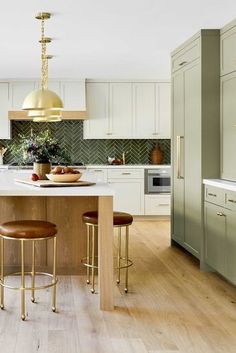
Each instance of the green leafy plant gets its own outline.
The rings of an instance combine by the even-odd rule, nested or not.
[[[61,162],[68,162],[71,160],[66,153],[61,147],[58,140],[52,136],[49,130],[45,130],[38,133],[32,133],[31,136],[19,135],[19,140],[15,143],[10,146],[10,150],[13,155],[18,162],[23,164],[32,162],[45,163],[52,162],[56,163]]]

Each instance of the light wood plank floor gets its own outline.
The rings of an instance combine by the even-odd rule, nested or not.
[[[11,353],[81,353],[209,353],[236,353],[236,289],[214,273],[203,273],[199,271],[198,263],[194,258],[178,248],[169,248],[169,221],[138,221],[131,228],[131,255],[135,263],[130,272],[130,292],[126,295],[122,290],[122,284],[115,289],[115,298],[116,308],[115,312],[102,312],[98,310],[98,295],[92,295],[85,283],[85,277],[71,276],[60,277],[60,282],[58,288],[58,314],[50,312],[50,290],[37,292],[37,304],[32,304],[28,296],[27,307],[28,314],[26,322],[21,322],[19,315],[19,295],[15,292],[6,290],[6,310],[0,312],[0,353]]]

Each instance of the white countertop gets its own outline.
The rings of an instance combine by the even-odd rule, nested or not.
[[[168,165],[151,165],[153,164],[143,165],[126,164],[124,165],[110,165],[106,164],[102,165],[94,164],[96,165],[88,164],[90,165],[74,166],[73,165],[70,167],[80,169],[87,169],[85,168],[92,169],[103,169],[112,168],[117,169],[121,168],[132,169],[150,169],[165,168],[169,168],[172,166]],[[27,170],[31,170],[34,168],[31,166],[18,166],[4,165],[0,165],[0,170],[9,170],[7,169],[16,170],[22,170],[20,169]]]
[[[113,196],[114,192],[107,184],[103,183],[97,183],[96,185],[83,187],[63,187],[43,188],[27,185],[21,184],[14,181],[15,178],[22,179],[30,179],[31,173],[30,171],[26,171],[23,173],[19,173],[16,171],[7,171],[0,173],[0,196]]]
[[[236,191],[236,182],[224,180],[222,179],[204,179],[203,182],[203,184],[218,187],[226,190],[235,191]]]

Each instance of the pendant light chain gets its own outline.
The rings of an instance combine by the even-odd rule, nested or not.
[[[41,86],[42,90],[43,90],[47,89],[48,85],[48,61],[46,51],[46,42],[44,33],[44,27],[45,23],[44,19],[42,19],[41,24],[41,61],[42,59],[41,68]]]

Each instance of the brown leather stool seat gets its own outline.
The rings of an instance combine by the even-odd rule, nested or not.
[[[123,212],[113,212],[113,225],[115,226],[119,226],[128,225],[132,224],[133,220],[132,214],[131,216],[130,214]],[[83,219],[84,223],[90,223],[88,224],[98,225],[98,212],[96,211],[89,211],[83,214]]]
[[[28,239],[47,238],[53,236],[57,233],[56,225],[52,223],[46,221],[32,220],[22,220],[18,221],[14,221],[3,223],[0,227],[0,234],[7,237],[13,238],[24,239]]]

